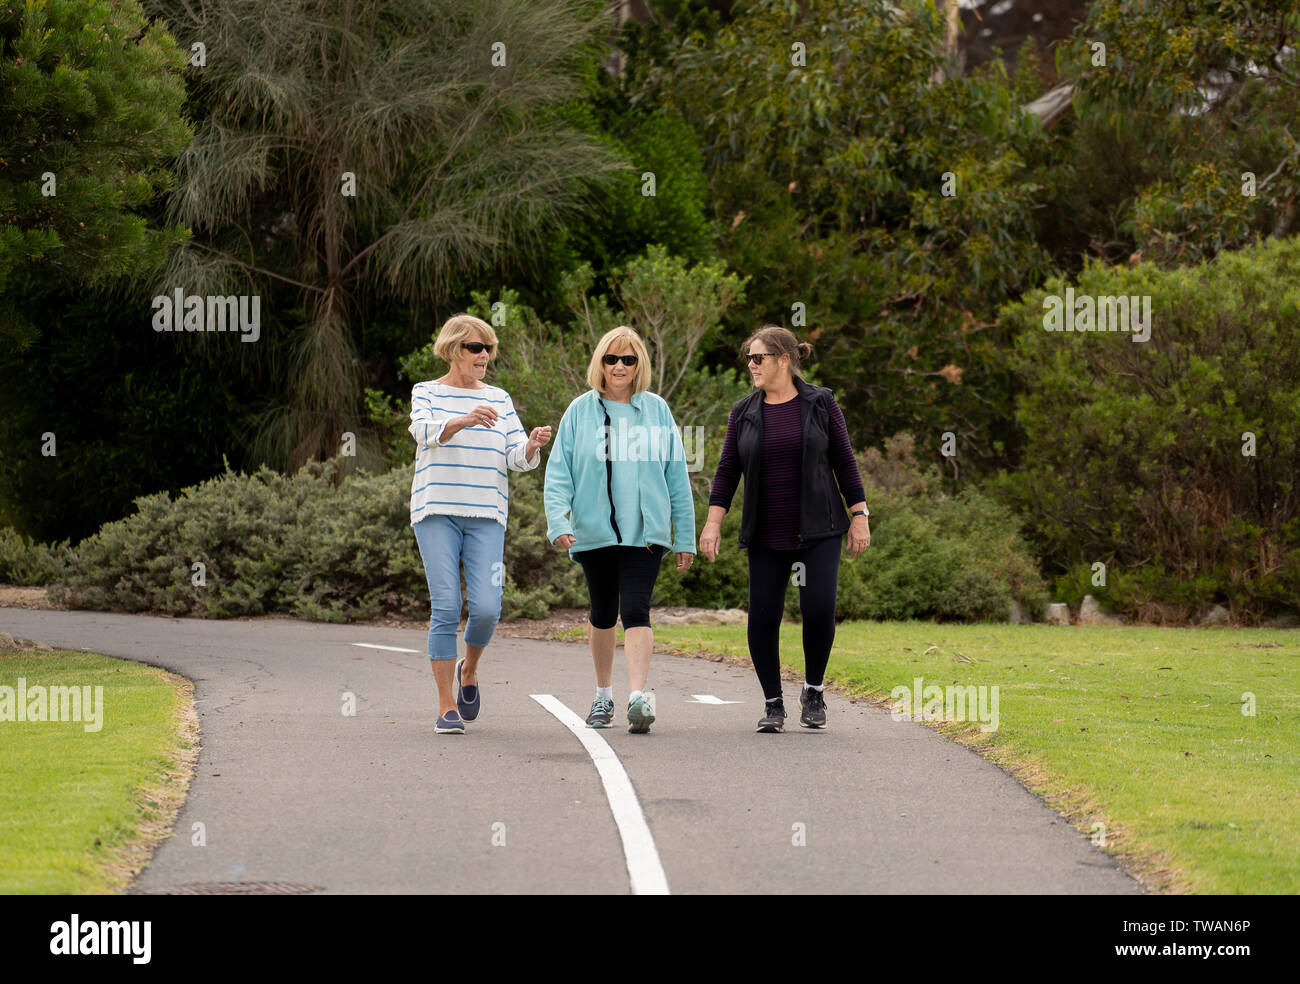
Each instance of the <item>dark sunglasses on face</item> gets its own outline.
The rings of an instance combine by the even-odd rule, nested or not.
[[[638,356],[634,354],[621,355],[609,354],[605,354],[603,360],[605,365],[614,366],[617,362],[622,361],[624,365],[629,367],[637,365],[638,360]]]
[[[747,362],[750,364],[756,364],[761,366],[765,358],[771,358],[775,359],[779,356],[774,353],[758,353],[752,352],[747,355]]]
[[[474,354],[480,354],[485,350],[490,354],[493,346],[491,344],[476,341],[474,342],[462,342],[462,348],[467,349]]]

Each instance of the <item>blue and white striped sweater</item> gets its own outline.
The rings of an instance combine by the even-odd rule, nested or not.
[[[500,387],[488,386],[475,390],[452,387],[438,381],[418,382],[413,389],[409,431],[417,444],[410,507],[412,525],[429,515],[438,514],[497,519],[504,527],[508,512],[508,491],[507,470],[528,471],[540,464],[540,450],[531,462],[523,457],[528,436],[519,419],[509,395]],[[474,426],[461,429],[445,445],[441,441],[444,425],[452,418],[462,416],[482,403],[498,409],[498,419],[493,427]]]

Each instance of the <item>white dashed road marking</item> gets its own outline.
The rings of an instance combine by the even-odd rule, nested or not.
[[[721,699],[713,695],[705,694],[694,694],[689,702],[718,705],[743,703],[743,701],[733,701]]]
[[[351,645],[359,647],[406,653],[416,653],[420,652],[419,650],[390,646],[362,643],[352,643]]]

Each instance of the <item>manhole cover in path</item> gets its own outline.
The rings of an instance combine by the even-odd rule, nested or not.
[[[323,891],[322,887],[279,882],[239,882],[196,883],[172,887],[134,890],[128,894],[141,895],[297,895],[310,894]]]

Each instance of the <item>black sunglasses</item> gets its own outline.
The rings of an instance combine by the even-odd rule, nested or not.
[[[473,354],[477,354],[481,353],[485,350],[490,354],[493,348],[492,344],[476,341],[472,342],[462,342],[462,348],[467,349]]]
[[[755,353],[751,352],[746,357],[748,363],[762,365],[764,358],[770,358],[776,359],[780,356],[776,353]]]
[[[638,360],[638,356],[634,354],[619,355],[611,354],[605,354],[603,360],[605,365],[614,366],[617,362],[622,361],[624,365],[629,367],[637,365]]]

